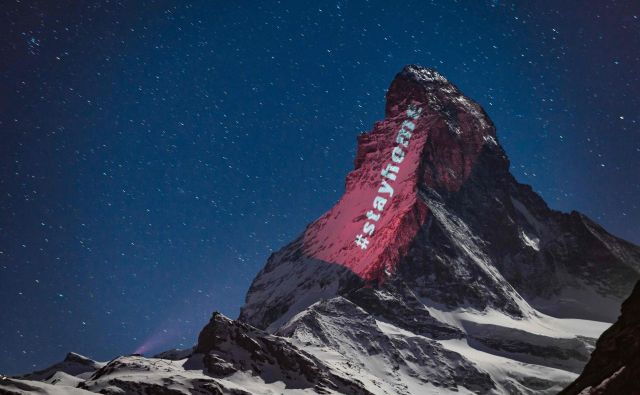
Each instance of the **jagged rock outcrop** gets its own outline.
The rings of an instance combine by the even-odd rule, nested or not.
[[[151,358],[138,355],[122,356],[105,363],[96,362],[72,353],[62,362],[42,371],[16,378],[0,377],[0,394],[19,394],[35,392],[47,394],[73,393],[132,394],[219,394],[240,395],[286,393],[352,394],[368,395],[372,394],[358,379],[332,369],[315,356],[299,348],[287,339],[269,334],[242,322],[232,320],[218,313],[214,313],[210,321],[202,330],[195,347],[185,350],[172,350]]]
[[[620,317],[600,338],[597,342],[596,347],[583,371],[577,379],[560,394],[563,395],[635,395],[640,394],[640,336],[640,281],[627,300],[623,303]]]
[[[386,326],[371,314],[345,298],[338,297],[316,303],[279,330],[279,335],[295,340],[308,346],[323,347],[336,351],[344,360],[350,362],[349,370],[357,373],[357,377],[371,375],[371,364],[384,367],[379,372],[384,380],[394,383],[387,389],[382,386],[383,391],[394,393],[417,393],[404,386],[410,383],[409,377],[416,378],[425,384],[425,388],[429,388],[435,392],[457,391],[459,386],[478,393],[491,393],[495,388],[495,384],[487,373],[480,370],[472,363],[457,353],[448,350],[436,341],[424,336],[404,336],[391,333],[393,325]]]
[[[231,320],[215,312],[210,321],[201,332],[192,359],[201,359],[207,373],[215,377],[224,377],[240,371],[247,371],[259,376],[266,382],[281,381],[289,388],[313,388],[316,393],[327,393],[334,389],[341,393],[360,394],[370,394],[363,387],[355,382],[334,374],[317,358],[299,349],[281,337],[273,336],[242,322]],[[190,360],[186,365],[191,365],[196,361]]]

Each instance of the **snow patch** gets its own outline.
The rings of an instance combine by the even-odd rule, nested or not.
[[[526,246],[527,246],[535,250],[535,251],[539,251],[540,250],[539,246],[540,240],[537,238],[528,236],[522,229],[520,232],[520,238]]]

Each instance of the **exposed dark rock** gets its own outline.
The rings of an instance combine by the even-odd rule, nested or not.
[[[563,395],[640,395],[640,282],[638,282],[629,298],[623,303],[620,317],[597,341],[595,350],[580,376],[560,394]]]
[[[208,373],[216,377],[224,377],[236,371],[248,371],[260,376],[267,382],[282,381],[290,388],[313,388],[318,391],[325,389],[348,389],[349,393],[358,394],[368,394],[367,390],[356,382],[335,375],[317,358],[298,348],[283,338],[271,335],[242,322],[230,320],[219,313],[214,313],[209,323],[204,327],[199,336],[192,358],[198,358],[200,354],[204,354],[203,363]]]

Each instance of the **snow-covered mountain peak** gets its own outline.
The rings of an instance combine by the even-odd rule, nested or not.
[[[565,214],[550,209],[531,187],[518,183],[509,171],[509,161],[497,138],[495,127],[482,108],[436,71],[408,65],[393,79],[387,94],[385,119],[376,123],[371,131],[359,136],[354,170],[348,174],[344,196],[325,214],[311,224],[299,238],[272,256],[251,287],[239,319],[313,347],[327,348],[353,359],[368,360],[365,355],[348,354],[366,345],[352,345],[349,351],[338,343],[370,338],[381,326],[401,337],[422,336],[435,341],[449,351],[456,351],[491,375],[496,388],[480,393],[527,393],[537,385],[550,393],[559,390],[558,383],[567,383],[586,361],[596,335],[584,327],[604,329],[607,322],[615,321],[617,307],[630,291],[640,271],[640,248],[613,236],[580,213]],[[512,375],[500,376],[503,363],[522,364]],[[348,322],[362,329],[354,335]]]
[[[406,65],[403,70],[398,74],[404,76],[408,76],[417,80],[417,81],[425,83],[430,82],[437,82],[445,84],[449,82],[447,79],[436,70],[431,68],[425,67],[418,65],[410,64],[412,65]]]
[[[619,306],[640,276],[640,248],[612,235],[582,214],[552,211],[531,187],[520,183],[509,173],[509,162],[497,139],[495,127],[482,108],[436,71],[411,64],[398,73],[388,89],[385,118],[375,124],[370,132],[359,135],[354,169],[347,175],[344,194],[334,206],[307,227],[303,234],[271,256],[252,282],[238,321],[215,312],[191,350],[173,350],[148,359],[137,355],[116,358],[106,364],[74,357],[26,379],[46,381],[0,380],[0,389],[30,388],[41,392],[55,383],[75,390],[108,393],[153,393],[169,387],[175,393],[267,394],[278,393],[377,394],[555,394],[575,378],[588,359],[597,338],[617,317]]]

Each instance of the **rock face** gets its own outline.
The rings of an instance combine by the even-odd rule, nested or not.
[[[620,317],[601,337],[597,342],[595,350],[581,375],[560,394],[565,395],[579,394],[586,395],[597,395],[640,394],[640,348],[640,281],[635,287],[630,297],[623,303]]]
[[[370,394],[361,385],[334,374],[317,358],[299,349],[283,338],[273,336],[239,321],[232,321],[220,314],[214,314],[210,322],[201,332],[192,359],[200,359],[201,355],[203,364],[207,373],[215,377],[225,377],[240,371],[246,371],[259,376],[266,382],[281,381],[289,388],[310,388],[319,393],[328,393],[334,389],[341,393],[360,394]],[[193,365],[195,361],[189,361],[186,365]]]
[[[196,346],[189,350],[173,350],[151,358],[137,356],[119,357],[80,376],[68,375],[54,383],[12,378],[0,381],[0,392],[34,387],[42,392],[61,384],[75,390],[108,393],[210,393],[233,394],[304,393],[381,394],[556,394],[574,380],[588,361],[597,339],[616,317],[620,305],[640,276],[640,248],[615,237],[582,214],[553,212],[529,186],[518,183],[509,172],[509,162],[497,139],[495,127],[482,108],[435,70],[409,65],[398,74],[389,87],[384,120],[376,123],[371,132],[360,135],[354,169],[347,176],[344,196],[328,212],[308,226],[304,233],[272,256],[253,281],[237,322],[216,313],[200,335]],[[586,375],[597,381],[585,385],[598,385],[606,377],[624,377],[637,373],[637,366],[627,361],[605,376]]]
[[[423,393],[453,390],[451,382],[475,393],[554,393],[579,372],[587,361],[596,338],[617,315],[617,309],[640,276],[640,248],[613,236],[579,212],[563,213],[551,210],[529,186],[518,183],[510,173],[508,159],[497,139],[495,126],[481,108],[435,70],[410,65],[405,67],[394,79],[387,94],[385,119],[375,124],[372,131],[359,136],[354,170],[347,175],[345,193],[332,209],[310,225],[300,237],[273,255],[251,285],[239,320],[292,339],[305,348],[332,350],[357,365],[361,377],[378,374],[367,366],[373,358],[393,372],[380,386],[393,393]],[[418,336],[431,340],[429,351],[421,345],[423,356],[399,346]],[[454,370],[425,371],[427,355],[440,366],[462,363]],[[419,377],[414,388],[404,388],[395,383]],[[383,336],[386,340],[377,340],[376,353],[363,342]],[[478,377],[477,386],[461,384],[466,377]],[[447,351],[458,352],[462,359],[453,358]],[[482,381],[482,373],[489,373],[489,382]]]
[[[396,77],[387,92],[386,119],[375,124],[373,131],[359,136],[355,168],[347,177],[345,193],[332,209],[310,225],[301,237],[272,256],[253,282],[240,318],[258,327],[273,330],[314,302],[367,284],[378,286],[393,278],[399,278],[419,296],[450,308],[471,307],[478,309],[495,308],[512,316],[523,317],[534,309],[559,317],[592,319],[613,322],[619,305],[631,289],[640,269],[640,249],[609,234],[580,213],[565,214],[551,210],[529,186],[518,183],[510,173],[508,160],[496,137],[495,127],[482,109],[434,70],[408,65]],[[410,108],[421,108],[420,117],[411,120],[414,124],[401,164],[390,160]],[[370,211],[378,212],[372,204],[377,195],[387,199],[372,237],[362,232]],[[388,164],[401,168],[393,181],[381,176]],[[365,234],[369,242],[366,250],[357,245],[355,237]],[[381,179],[386,179],[394,194],[381,193]]]

